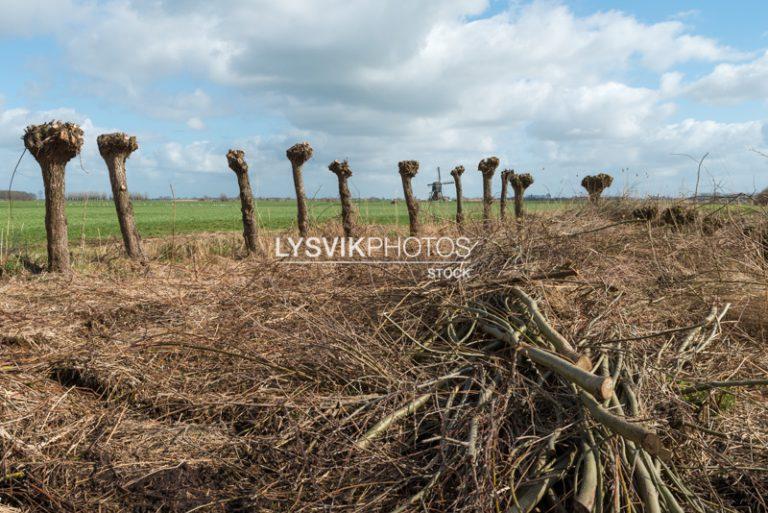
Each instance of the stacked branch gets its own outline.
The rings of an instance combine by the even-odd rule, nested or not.
[[[433,344],[418,353],[422,365],[433,365],[450,353],[464,355],[443,376],[417,386],[418,393],[375,421],[354,442],[355,451],[374,454],[387,445],[387,439],[404,430],[419,444],[413,449],[426,452],[424,474],[410,478],[415,484],[405,498],[391,504],[388,510],[400,512],[419,504],[440,504],[442,509],[479,511],[492,510],[524,513],[549,510],[586,512],[631,509],[653,512],[709,511],[709,504],[688,489],[670,463],[671,454],[655,431],[637,419],[648,417],[633,389],[636,371],[622,359],[602,354],[594,374],[591,362],[580,354],[543,314],[537,302],[519,288],[511,288],[511,295],[487,294],[481,302],[457,308],[444,321],[446,348]],[[482,465],[497,457],[501,449],[512,452],[514,464],[494,477],[508,483],[505,493],[494,492],[486,503],[477,494],[491,492],[477,475]],[[506,409],[516,410],[507,393],[531,404],[531,424],[515,425],[515,418],[499,414]]]

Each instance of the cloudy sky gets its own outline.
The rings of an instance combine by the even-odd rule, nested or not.
[[[482,0],[129,0],[0,0],[0,186],[5,188],[23,147],[20,139],[25,125],[55,118],[81,123],[87,137],[81,163],[74,159],[66,169],[69,191],[108,191],[108,178],[94,141],[101,132],[123,131],[139,136],[140,149],[128,160],[129,188],[155,196],[169,194],[171,184],[180,196],[235,194],[237,185],[224,156],[230,146],[245,149],[258,196],[288,196],[293,191],[285,149],[297,141],[310,141],[316,153],[305,169],[308,195],[334,196],[337,182],[326,166],[331,160],[349,158],[355,196],[400,196],[397,160],[418,159],[422,167],[414,188],[425,196],[439,166],[444,170],[464,164],[467,195],[478,195],[482,186],[476,162],[487,155],[499,155],[503,167],[535,173],[534,194],[576,195],[582,175],[603,170],[616,176],[614,192],[684,194],[693,191],[696,169],[695,159],[709,151],[702,177],[703,190],[750,191],[768,186],[768,160],[749,149],[767,150],[768,139],[768,2],[621,1],[525,2]],[[41,191],[40,170],[28,154],[20,166],[13,189]]]

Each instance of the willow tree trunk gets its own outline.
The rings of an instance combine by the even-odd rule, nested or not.
[[[25,147],[33,156],[41,167],[44,182],[46,211],[45,216],[46,233],[47,237],[48,269],[53,272],[69,272],[71,268],[68,246],[68,234],[65,207],[65,169],[66,163],[80,153],[83,142],[83,131],[77,124],[52,121],[39,125],[30,125],[25,129],[23,140]]]
[[[505,220],[507,207],[507,198],[509,178],[508,173],[505,171],[501,173],[501,183],[500,206],[500,212],[499,217],[501,221]]]
[[[70,257],[68,249],[68,226],[65,207],[65,163],[45,161],[40,163],[43,177],[45,196],[45,221],[47,241],[48,267],[49,272],[69,272],[71,268]]]
[[[292,164],[292,168],[297,205],[297,221],[299,232],[301,237],[306,237],[308,233],[308,211],[306,201],[306,196],[303,181],[301,165]]]
[[[463,227],[464,220],[463,205],[463,190],[461,180],[461,174],[456,173],[454,176],[455,185],[456,189],[456,222],[460,229]]]
[[[348,185],[348,181],[346,177],[339,177],[339,192],[342,209],[342,221],[345,237],[354,237],[353,211],[353,206],[351,200],[351,194]]]
[[[398,164],[402,181],[404,194],[409,216],[409,231],[411,236],[417,236],[420,232],[420,225],[418,217],[419,210],[419,206],[414,196],[411,181],[418,171],[419,165],[418,161],[402,161]]]
[[[243,235],[246,248],[249,253],[254,253],[258,252],[258,229],[255,218],[255,212],[252,189],[250,183],[248,175],[248,166],[245,160],[245,153],[241,150],[231,150],[227,154],[228,165],[232,171],[236,174],[238,183],[240,197],[243,228]]]
[[[524,198],[525,192],[534,182],[533,176],[529,173],[522,173],[518,174],[513,172],[507,177],[514,191],[514,202],[515,216],[518,220],[522,218],[524,214]]]
[[[297,221],[299,232],[302,237],[306,237],[308,232],[308,211],[302,173],[303,164],[311,158],[313,154],[313,148],[306,142],[296,144],[287,150],[286,154],[291,163],[297,203]]]
[[[141,243],[141,239],[135,224],[134,212],[127,187],[126,173],[125,168],[125,156],[115,156],[107,160],[114,201],[123,238],[126,251],[130,258],[137,259],[142,261],[146,260]]]
[[[496,157],[490,157],[479,161],[478,170],[482,173],[483,179],[483,212],[484,228],[487,230],[491,229],[492,225],[492,205],[493,201],[492,188],[492,178],[499,163],[499,159]]]
[[[249,253],[256,253],[258,250],[258,230],[255,218],[255,211],[253,199],[253,194],[247,171],[244,173],[238,173],[237,178],[240,194],[241,210],[243,226],[243,235],[246,248]]]
[[[126,161],[130,154],[138,148],[136,138],[120,133],[100,135],[97,139],[99,150],[107,165],[110,179],[113,197],[126,252],[129,257],[142,262],[146,261],[138,231],[136,227],[132,204],[127,186],[126,169]]]
[[[409,232],[411,236],[418,236],[420,229],[420,225],[418,216],[419,210],[419,206],[413,194],[411,178],[406,176],[402,176],[402,181],[404,194],[409,217]]]
[[[490,228],[491,224],[493,198],[492,193],[492,175],[487,174],[483,174],[483,215],[484,225],[486,229]]]
[[[338,179],[339,193],[342,210],[342,222],[345,237],[349,238],[354,236],[354,208],[351,199],[351,194],[348,185],[348,178],[353,174],[346,160],[342,162],[334,161],[328,166],[330,171],[337,175]]]
[[[515,217],[519,219],[524,216],[524,190],[515,187],[514,194],[514,207]]]

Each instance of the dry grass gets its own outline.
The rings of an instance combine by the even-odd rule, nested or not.
[[[684,393],[684,386],[699,382],[765,377],[768,371],[765,347],[768,315],[767,269],[759,217],[720,213],[713,228],[703,215],[683,227],[632,218],[633,205],[608,205],[528,218],[523,225],[502,226],[473,254],[474,277],[465,282],[428,282],[419,267],[291,266],[272,257],[242,259],[233,236],[147,241],[148,269],[119,258],[119,248],[101,247],[82,252],[81,269],[72,277],[18,273],[0,280],[0,428],[0,502],[31,511],[394,511],[414,498],[412,510],[498,512],[514,505],[513,492],[531,484],[531,472],[551,444],[560,455],[578,445],[584,424],[600,434],[566,383],[536,367],[511,347],[488,349],[493,340],[472,327],[468,305],[500,310],[513,282],[538,299],[551,324],[582,350],[622,371],[620,381],[633,382],[644,409],[635,419],[656,430],[673,454],[668,464],[708,510],[768,511],[763,497],[768,489],[768,416],[765,387]],[[604,468],[605,503],[638,504],[638,498],[620,464]],[[732,305],[722,321],[702,331],[702,340],[713,338],[700,353],[678,351],[689,330],[669,331],[700,324],[714,306],[721,308]],[[365,448],[354,445],[379,421],[423,394],[430,394],[422,408],[400,420]],[[569,476],[544,500],[541,511],[553,511],[561,501],[569,511],[574,485]],[[540,281],[531,277],[569,266],[579,271],[576,277]],[[615,457],[622,440],[609,436],[598,439],[600,453]],[[323,225],[321,232],[341,234],[339,226]],[[460,379],[434,382],[461,369]],[[433,231],[451,234],[452,226],[432,227]],[[391,230],[369,226],[369,235]]]

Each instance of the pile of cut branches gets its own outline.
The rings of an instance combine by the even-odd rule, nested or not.
[[[445,360],[453,360],[450,373],[418,385],[416,397],[385,415],[354,441],[355,450],[376,453],[391,430],[406,430],[410,446],[425,463],[406,485],[413,492],[390,510],[398,513],[416,507],[439,511],[459,510],[529,512],[538,507],[543,511],[620,511],[626,507],[651,512],[724,511],[688,488],[671,461],[671,452],[644,419],[644,410],[634,391],[636,381],[643,379],[643,372],[625,360],[620,352],[614,359],[599,353],[595,362],[579,351],[548,322],[534,299],[515,286],[506,294],[491,294],[470,305],[455,305],[443,326],[446,336],[423,345],[415,358],[424,366],[444,365]],[[702,330],[697,327],[684,340],[690,343]]]

